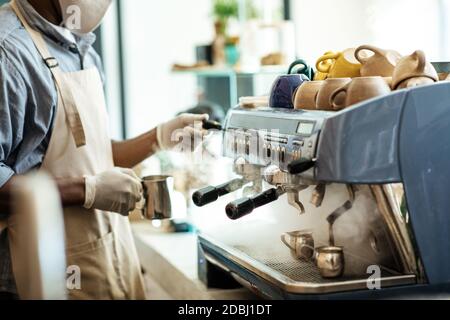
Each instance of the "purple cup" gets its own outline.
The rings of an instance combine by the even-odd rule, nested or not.
[[[290,75],[283,75],[278,77],[275,81],[272,87],[271,92],[269,103],[269,107],[274,108],[290,109],[294,109],[293,101],[293,97],[294,93],[299,86],[304,82],[309,80],[307,77],[301,74],[292,74]]]

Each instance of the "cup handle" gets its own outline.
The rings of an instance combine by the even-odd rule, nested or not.
[[[299,60],[296,60],[290,65],[288,70],[288,74],[292,74],[292,72],[296,66],[301,65],[303,66],[302,71],[301,73],[304,74],[309,77],[310,76],[309,67],[305,61],[301,59],[297,59]]]
[[[308,257],[307,256],[308,260],[312,260],[315,261],[315,254],[316,256],[315,248],[309,245],[305,244],[300,247],[300,251],[303,255],[304,256],[303,250],[304,248],[311,249],[312,249],[313,253],[312,257]]]
[[[374,46],[368,45],[363,45],[359,47],[358,47],[355,52],[355,58],[362,64],[366,63],[367,62],[369,58],[362,57],[361,54],[360,56],[361,51],[366,50],[371,51],[375,54],[384,55],[384,50],[381,49]]]
[[[323,64],[322,62],[329,60],[336,60],[342,54],[340,53],[335,53],[329,52],[331,53],[328,53],[319,58],[316,64],[316,69],[320,72],[324,73],[328,73],[330,70],[331,67],[332,66]]]
[[[296,249],[294,248],[292,248],[288,241],[286,239],[287,234],[286,236],[286,234],[282,234],[281,236],[281,240],[289,249],[294,250]]]
[[[345,108],[345,105],[338,105],[335,101],[338,95],[342,93],[348,94],[347,93],[349,85],[345,85],[344,87],[339,88],[333,92],[331,96],[330,97],[330,105],[332,105],[333,110],[337,110],[335,111],[341,110]]]
[[[418,50],[414,52],[414,54],[418,61],[417,70],[418,72],[422,72],[425,70],[426,64],[426,58],[425,54],[422,50]]]

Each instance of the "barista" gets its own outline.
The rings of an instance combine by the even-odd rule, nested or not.
[[[206,119],[206,115],[181,115],[134,139],[120,142],[111,140],[108,131],[108,120],[104,97],[100,58],[91,46],[95,40],[93,32],[100,23],[112,0],[85,1],[81,0],[14,0],[0,8],[0,213],[7,216],[10,211],[10,190],[17,177],[36,169],[45,170],[53,176],[59,189],[64,208],[67,264],[80,266],[81,271],[81,290],[69,291],[69,297],[75,299],[145,299],[140,268],[127,216],[140,200],[142,191],[140,179],[129,169],[159,150],[172,148],[178,143],[172,139],[173,132],[179,130],[191,135],[204,133],[193,128],[194,122]],[[0,296],[14,297],[17,293],[11,268],[7,229],[0,232]]]

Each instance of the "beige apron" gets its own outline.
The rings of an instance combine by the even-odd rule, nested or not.
[[[51,56],[42,35],[30,27],[13,0],[12,7],[31,37],[36,47],[47,64],[53,76],[59,97],[51,140],[41,168],[57,178],[81,177],[85,175],[94,175],[114,168],[111,141],[108,130],[108,120],[102,83],[98,70],[94,68],[77,72],[63,73],[59,67],[56,59]],[[115,213],[84,209],[83,207],[72,207],[64,210],[66,241],[67,266],[78,266],[81,271],[81,289],[69,290],[69,299],[145,299],[141,270],[128,218]]]

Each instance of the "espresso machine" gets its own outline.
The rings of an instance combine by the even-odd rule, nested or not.
[[[218,186],[207,187],[194,193],[193,200],[198,207],[212,206],[215,201],[229,194],[237,194],[225,207],[211,215],[225,215],[237,223],[212,231],[202,230],[198,237],[199,259],[199,276],[206,283],[230,283],[226,278],[232,278],[261,297],[272,299],[380,298],[424,296],[450,292],[450,198],[447,186],[450,178],[450,82],[393,92],[389,95],[366,101],[339,112],[331,112],[264,108],[246,109],[239,106],[229,111],[223,132],[223,155],[234,160],[234,169],[238,178]],[[324,277],[314,259],[298,259],[280,240],[280,235],[295,229],[310,230],[316,247],[329,245],[330,239],[343,250],[345,259],[342,274],[332,278]],[[215,277],[225,277],[224,281],[216,281]]]

